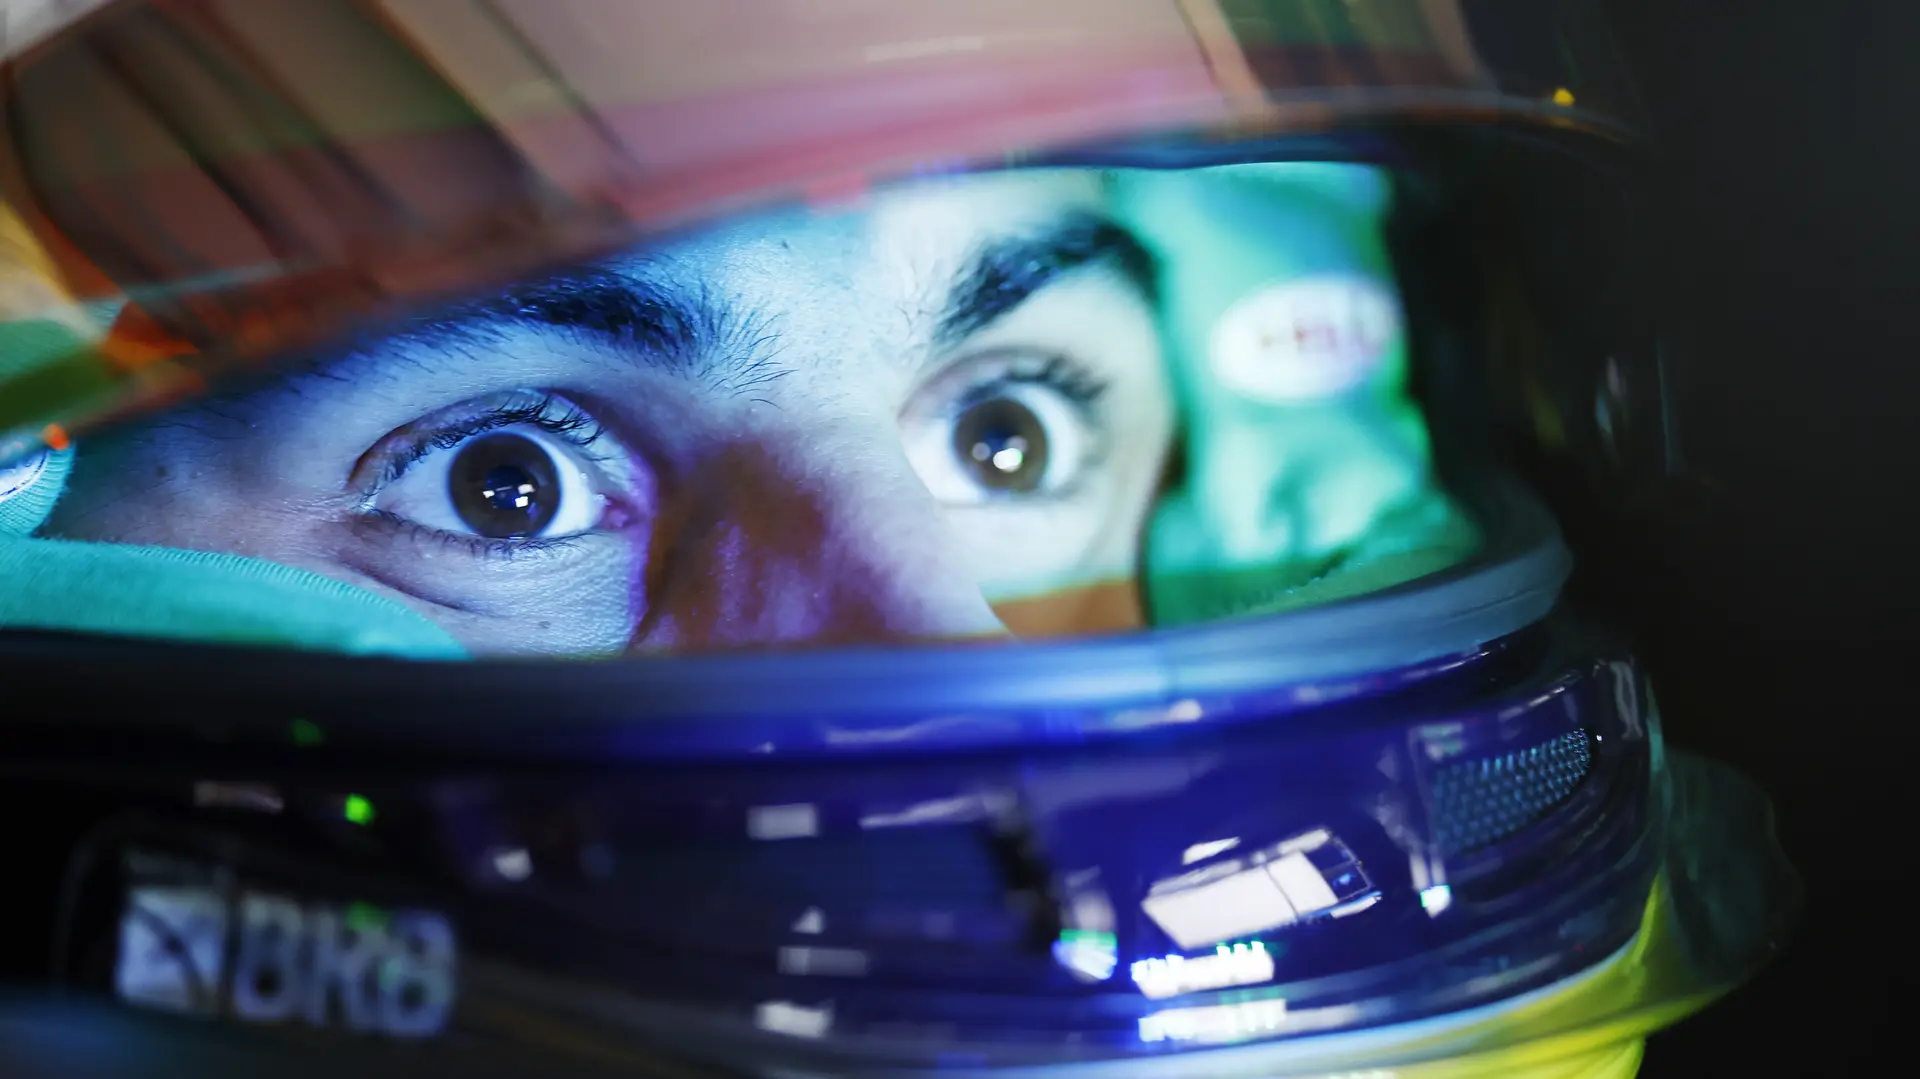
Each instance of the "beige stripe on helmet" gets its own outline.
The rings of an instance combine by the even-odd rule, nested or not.
[[[9,206],[0,203],[0,321],[45,320],[59,322],[88,339],[100,337],[99,328],[62,284],[54,263],[25,224]]]

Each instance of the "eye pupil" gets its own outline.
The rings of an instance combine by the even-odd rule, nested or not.
[[[560,479],[551,456],[537,441],[515,433],[499,433],[474,440],[458,450],[448,474],[449,494],[453,507],[465,525],[479,535],[490,538],[512,538],[539,535],[559,513]]]
[[[1036,489],[1046,474],[1049,446],[1044,425],[1031,409],[1011,398],[1001,397],[975,404],[964,410],[954,428],[954,450],[967,463],[975,480],[988,490],[1020,494]]]

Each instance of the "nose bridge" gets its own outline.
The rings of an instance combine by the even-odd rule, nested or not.
[[[681,508],[664,513],[648,563],[649,610],[640,643],[653,647],[719,647],[802,642],[842,644],[978,636],[1003,631],[944,525],[942,512],[892,442],[836,431],[779,445],[747,440],[705,458],[688,484],[691,496]]]

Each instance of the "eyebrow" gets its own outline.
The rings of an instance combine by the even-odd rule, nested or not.
[[[722,366],[750,369],[766,365],[774,337],[764,318],[756,318],[744,306],[721,299],[702,287],[676,288],[637,274],[599,264],[564,270],[385,328],[354,351],[366,352],[407,346],[427,351],[450,351],[465,346],[495,344],[507,329],[538,326],[583,336],[664,370],[701,377]]]
[[[1129,231],[1109,219],[1089,214],[1075,214],[1041,233],[992,241],[977,252],[960,276],[934,331],[936,345],[949,346],[979,332],[1061,278],[1083,268],[1102,267],[1114,269],[1149,302],[1156,300],[1157,278],[1153,256]]]
[[[747,304],[716,295],[702,287],[681,287],[649,279],[646,273],[591,265],[564,271],[387,327],[349,351],[365,354],[402,346],[435,353],[498,342],[501,333],[514,327],[543,327],[584,336],[658,368],[737,388],[758,384],[781,373],[776,363],[778,334],[770,318]],[[1130,232],[1111,220],[1091,214],[1073,214],[1038,232],[989,240],[968,259],[942,306],[933,332],[935,346],[948,347],[979,332],[1070,273],[1094,267],[1110,267],[1151,302],[1156,280],[1154,258]]]

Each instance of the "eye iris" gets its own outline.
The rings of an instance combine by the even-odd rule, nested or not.
[[[964,411],[955,427],[954,450],[979,484],[990,490],[1014,493],[1026,493],[1036,489],[1045,474],[1050,450],[1045,428],[1033,411],[1017,401],[1003,397],[975,404]]]
[[[490,538],[511,538],[537,535],[551,523],[559,510],[560,488],[559,477],[550,454],[535,441],[519,434],[501,433],[474,440],[459,450],[449,472],[449,493],[452,504],[462,521],[478,535]]]

